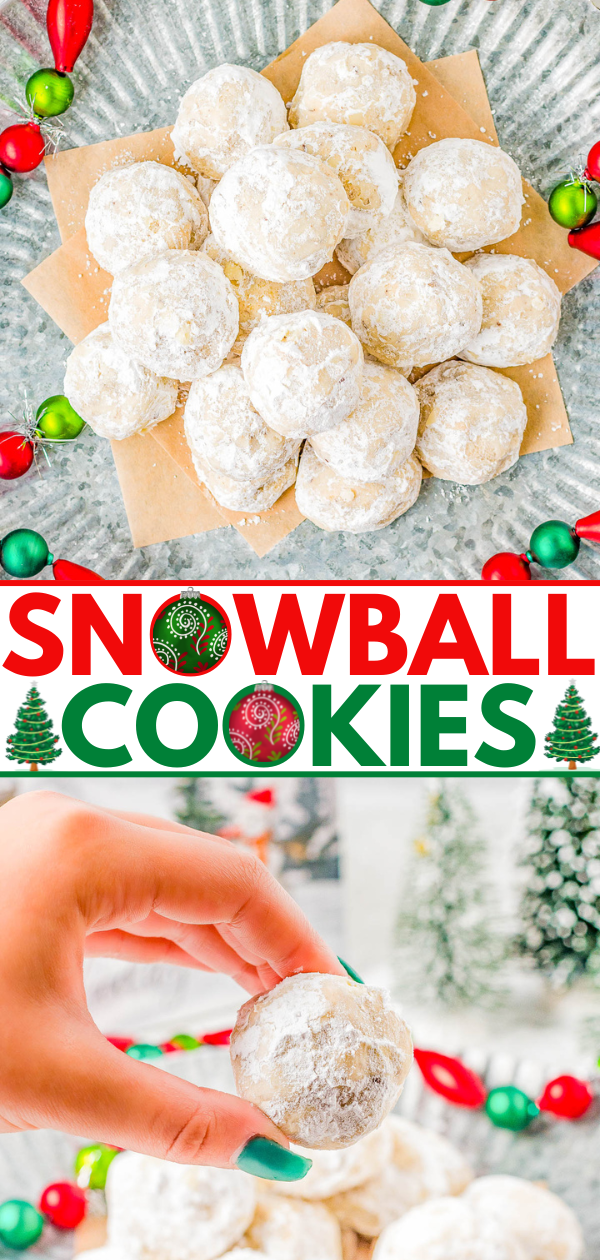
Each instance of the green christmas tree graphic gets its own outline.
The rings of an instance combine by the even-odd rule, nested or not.
[[[52,734],[53,723],[43,707],[44,703],[34,683],[28,692],[25,701],[18,710],[14,733],[8,736],[6,757],[10,760],[14,760],[20,763],[28,763],[31,771],[37,771],[40,764],[45,765],[52,762],[61,755],[61,749],[57,748],[58,737]]]
[[[558,705],[554,717],[554,729],[545,736],[545,757],[568,762],[568,770],[575,770],[578,763],[587,762],[597,755],[599,749],[592,746],[598,735],[590,731],[591,720],[587,715],[583,706],[583,701],[573,683],[567,689],[562,703]]]

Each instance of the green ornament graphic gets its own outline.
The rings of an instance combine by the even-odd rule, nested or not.
[[[119,1152],[117,1149],[100,1143],[96,1143],[80,1149],[76,1157],[74,1167],[77,1183],[82,1189],[105,1189],[106,1179],[110,1165]]]
[[[577,557],[580,547],[580,541],[574,530],[566,522],[552,520],[543,523],[535,529],[531,537],[529,550],[526,554],[528,560],[533,561],[548,568],[562,568],[572,563]]]
[[[11,199],[13,192],[13,184],[9,173],[4,167],[0,166],[0,209],[4,208]]]
[[[12,1199],[0,1204],[0,1241],[7,1247],[17,1250],[23,1250],[33,1245],[41,1235],[44,1224],[43,1216],[33,1205],[26,1201],[18,1199]]]
[[[78,437],[84,427],[85,422],[72,407],[65,395],[55,395],[47,398],[39,406],[36,413],[36,432],[47,441],[65,441],[72,440]]]
[[[163,1053],[159,1046],[152,1044],[139,1043],[131,1046],[126,1050],[126,1054],[130,1057],[140,1061],[151,1061],[162,1057]]]
[[[486,1100],[485,1109],[490,1120],[498,1127],[518,1131],[525,1129],[539,1113],[539,1108],[536,1103],[517,1087],[511,1085],[495,1088],[490,1091]]]
[[[224,659],[230,645],[230,625],[226,614],[220,606],[209,600],[193,588],[189,588],[160,608],[153,622],[151,633],[153,650],[161,664],[170,671],[183,676],[196,676],[212,670]]]
[[[27,529],[16,529],[7,534],[0,542],[0,564],[10,576],[24,579],[34,576],[53,561],[53,557],[49,552],[46,542],[38,532]]]
[[[554,221],[566,229],[574,230],[585,226],[594,216],[598,203],[596,195],[587,183],[573,176],[568,180],[560,183],[553,189],[548,202],[549,212]]]
[[[25,91],[27,100],[34,113],[38,117],[51,117],[60,115],[67,110],[73,101],[74,89],[72,82],[66,73],[47,68],[38,70],[31,75],[26,84]]]

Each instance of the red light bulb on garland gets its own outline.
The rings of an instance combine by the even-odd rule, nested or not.
[[[198,1037],[199,1043],[214,1046],[229,1045],[231,1037],[232,1029],[226,1029],[212,1033],[206,1034],[202,1034]]]
[[[53,562],[53,574],[55,579],[73,584],[94,582],[95,583],[105,581],[102,577],[90,569],[67,560],[59,559]]]
[[[587,160],[586,168],[584,172],[584,178],[588,178],[600,183],[600,140],[592,146],[589,152]]]
[[[87,1209],[87,1198],[84,1190],[74,1184],[66,1182],[59,1182],[49,1185],[43,1192],[40,1200],[39,1209],[54,1226],[63,1229],[75,1229],[85,1217]]]
[[[107,1036],[106,1040],[117,1049],[124,1052],[132,1045],[134,1044],[133,1039],[124,1037],[114,1036]]]
[[[482,580],[489,581],[524,581],[531,580],[531,573],[527,556],[509,552],[500,552],[491,557],[484,565],[482,569]]]
[[[5,129],[0,135],[0,162],[7,170],[22,173],[30,172],[39,166],[45,155],[45,143],[39,124],[31,121],[26,123],[14,124]]]
[[[34,456],[34,444],[25,434],[12,430],[2,430],[0,434],[0,479],[11,480],[21,477],[28,471],[32,464]]]
[[[473,1109],[479,1108],[485,1103],[487,1092],[483,1083],[477,1074],[456,1059],[433,1051],[414,1049],[414,1057],[429,1087],[453,1104]]]
[[[578,1119],[586,1113],[593,1102],[594,1096],[587,1082],[570,1075],[562,1075],[549,1082],[546,1086],[542,1095],[538,1100],[540,1110],[548,1112],[559,1118],[570,1119]]]
[[[595,259],[600,259],[600,221],[596,221],[580,229],[569,232],[568,241],[570,246]]]
[[[87,40],[91,30],[93,18],[93,0],[49,0],[47,15],[47,31],[54,58],[56,71],[71,72]]]

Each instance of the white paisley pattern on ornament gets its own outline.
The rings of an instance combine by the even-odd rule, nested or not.
[[[161,663],[168,668],[177,668],[179,658],[173,647],[164,641],[153,638],[152,645],[156,655]]]
[[[227,629],[223,628],[216,633],[211,641],[209,649],[209,654],[216,659],[222,656],[226,649],[228,640]]]
[[[175,637],[180,638],[196,635],[201,638],[205,634],[208,627],[208,619],[204,608],[195,603],[187,603],[180,599],[169,612],[167,622],[169,630]]]
[[[249,695],[242,703],[240,713],[241,720],[250,728],[264,730],[269,736],[271,743],[273,733],[279,724],[285,712],[285,707],[274,694],[262,694]]]

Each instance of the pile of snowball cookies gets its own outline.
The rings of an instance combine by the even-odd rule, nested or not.
[[[442,1136],[392,1113],[413,1060],[410,1034],[385,991],[335,975],[301,974],[284,979],[270,992],[250,1000],[240,1010],[232,1036],[231,1057],[238,1094],[261,1107],[298,1146],[310,1148],[312,1164],[302,1181],[264,1181],[240,1171],[173,1164],[134,1153],[122,1154],[111,1163],[107,1181],[108,1245],[88,1255],[88,1260],[306,1260],[353,1260],[374,1242],[373,1260],[580,1260],[584,1247],[580,1226],[568,1205],[542,1186],[507,1174],[476,1177],[461,1153]]]
[[[221,505],[232,510],[264,512],[295,482],[299,510],[322,529],[360,532],[382,528],[409,509],[419,494],[423,467],[435,476],[465,485],[485,483],[517,462],[527,416],[518,384],[492,369],[531,363],[548,353],[557,335],[562,298],[553,280],[530,258],[481,250],[511,236],[520,227],[523,199],[521,174],[510,156],[488,142],[447,137],[420,150],[400,173],[391,154],[410,123],[417,94],[403,59],[374,44],[335,42],[319,47],[305,59],[298,88],[288,108],[270,80],[248,68],[225,64],[211,70],[191,85],[183,97],[172,135],[175,158],[196,176],[150,160],[107,170],[92,189],[85,222],[89,249],[99,265],[114,277],[106,322],[87,336],[67,359],[64,392],[77,412],[102,436],[121,440],[172,415],[183,383],[191,382],[185,408],[185,433],[198,477]],[[314,278],[335,256],[352,277],[349,284],[315,289]],[[452,255],[472,253],[464,263]]]

